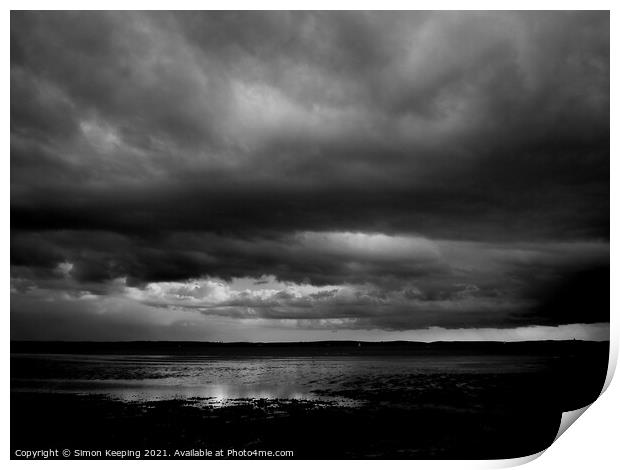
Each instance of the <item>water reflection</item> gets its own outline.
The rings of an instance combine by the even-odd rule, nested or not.
[[[11,356],[13,371],[28,371],[21,375],[14,373],[11,379],[11,391],[39,391],[81,394],[102,394],[125,401],[144,401],[178,399],[199,399],[216,407],[246,400],[306,400],[335,402],[346,406],[353,405],[357,402],[346,398],[345,390],[358,390],[370,387],[433,387],[438,374],[468,374],[516,372],[539,367],[540,363],[534,358],[527,362],[522,355],[518,360],[508,357],[445,356],[437,357],[321,357],[287,358],[265,357],[229,359],[206,357],[59,355],[51,356],[18,354]]]

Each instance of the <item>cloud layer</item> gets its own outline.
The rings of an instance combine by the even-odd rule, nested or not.
[[[397,331],[425,328],[498,328],[604,322],[608,320],[609,206],[609,14],[604,12],[211,12],[207,13],[61,12],[13,12],[11,18],[11,260],[14,318],[24,318],[38,308],[53,312],[70,311],[69,302],[122,303],[157,315],[182,311],[216,321],[267,321],[328,328]],[[82,322],[75,319],[66,321],[79,337]],[[26,337],[38,327],[20,320]]]

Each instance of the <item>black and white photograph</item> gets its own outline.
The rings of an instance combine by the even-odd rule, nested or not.
[[[556,440],[563,414],[592,404],[604,389],[610,361],[610,16],[609,10],[465,11],[247,10],[145,11],[10,11],[10,460],[118,459],[477,460],[515,459],[541,453]]]

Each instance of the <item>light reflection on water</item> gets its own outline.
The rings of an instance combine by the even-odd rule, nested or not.
[[[439,374],[470,374],[519,372],[540,367],[538,358],[528,360],[497,356],[444,356],[438,357],[420,356],[268,357],[249,357],[230,359],[217,357],[90,355],[55,355],[11,354],[11,390],[83,394],[102,394],[125,401],[144,401],[178,399],[201,399],[214,406],[228,405],[250,399],[281,400],[319,400],[353,407],[357,401],[337,396],[340,390],[365,388],[371,384],[380,387],[398,377],[408,377],[409,386],[416,383],[417,379]]]

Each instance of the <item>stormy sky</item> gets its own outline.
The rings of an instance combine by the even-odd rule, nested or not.
[[[609,332],[609,12],[104,12],[11,12],[11,339],[284,341],[338,339],[605,339]]]

